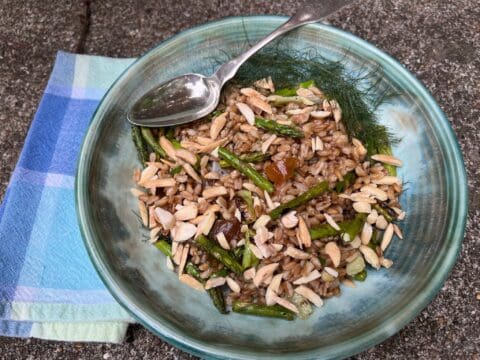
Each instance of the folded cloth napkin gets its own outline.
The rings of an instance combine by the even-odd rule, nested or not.
[[[100,99],[112,83],[133,60],[80,55],[59,52],[48,84],[32,124],[0,209],[0,335],[72,341],[88,341],[119,342],[123,340],[128,323],[134,321],[112,297],[94,270],[83,244],[77,222],[74,197],[74,186],[77,158],[84,135]]]

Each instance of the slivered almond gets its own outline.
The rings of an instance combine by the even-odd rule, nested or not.
[[[157,239],[157,236],[161,229],[161,227],[159,226],[156,227],[150,230],[150,242],[154,243]]]
[[[321,277],[321,275],[319,271],[318,270],[314,270],[305,276],[303,276],[299,278],[292,283],[295,285],[299,285],[308,283],[317,279]]]
[[[377,179],[372,180],[373,183],[380,185],[387,185],[400,184],[400,180],[395,176],[384,176],[383,178]]]
[[[385,201],[388,200],[388,194],[384,191],[380,189],[370,185],[366,185],[361,188],[360,191],[365,193],[376,198],[381,201]]]
[[[256,273],[256,268],[254,267],[252,267],[244,271],[243,275],[245,280],[250,280],[254,278]]]
[[[259,248],[255,245],[250,243],[249,246],[250,249],[255,256],[256,257],[259,259],[262,259],[263,257],[263,255]]]
[[[265,294],[265,302],[267,306],[272,306],[276,304],[275,299],[277,295],[269,286],[266,291]]]
[[[197,228],[196,235],[195,233],[195,238],[197,238],[200,234],[207,235],[210,231],[215,221],[215,212],[211,211],[206,213],[205,213]]]
[[[198,213],[198,209],[197,205],[193,204],[188,205],[183,207],[174,214],[176,220],[181,221],[185,221],[194,219],[197,215]]]
[[[389,268],[393,265],[393,261],[392,260],[381,257],[380,260],[380,262],[381,266],[382,266],[388,269]]]
[[[160,139],[160,145],[164,150],[168,156],[169,157],[174,160],[178,159],[177,158],[175,149],[170,141],[165,136],[161,136]]]
[[[257,287],[262,283],[268,278],[272,276],[274,271],[278,268],[279,264],[277,263],[271,263],[273,264],[266,265],[257,270],[256,274],[253,280],[254,285]]]
[[[350,199],[355,202],[366,202],[372,204],[376,203],[376,200],[372,198],[366,193],[356,192],[358,193],[353,193],[350,195]]]
[[[268,209],[270,210],[274,208],[275,207],[271,198],[267,191],[264,191],[264,196],[267,206]]]
[[[342,111],[340,106],[336,100],[331,100],[330,102],[331,110],[333,114],[334,120],[338,123],[342,118]]]
[[[286,214],[282,216],[281,220],[280,220],[282,224],[285,228],[290,229],[296,227],[299,221],[297,216],[296,215],[296,211],[291,211]]]
[[[361,245],[359,249],[362,254],[367,262],[373,267],[378,270],[380,266],[380,261],[378,256],[374,250],[369,247],[365,245]]]
[[[156,227],[158,225],[155,217],[154,210],[154,206],[150,206],[148,209],[149,217],[149,228],[152,229]]]
[[[243,183],[242,186],[246,189],[257,194],[258,196],[263,197],[264,195],[261,189],[253,184],[251,183]]]
[[[311,117],[318,119],[323,119],[327,118],[333,114],[329,111],[312,111],[310,114]]]
[[[269,215],[263,214],[257,219],[253,226],[254,231],[255,230],[257,230],[261,227],[264,227],[270,222],[271,218]]]
[[[213,171],[206,173],[204,176],[205,179],[214,180],[220,179],[220,175],[216,172]]]
[[[177,253],[177,251],[180,245],[178,242],[172,241],[172,248],[171,253],[172,251],[172,256],[175,256]],[[181,246],[180,250],[182,250],[183,246]]]
[[[316,137],[315,144],[316,142],[315,148],[316,146],[316,151],[323,151],[324,149],[324,145],[320,137]]]
[[[217,147],[222,146],[228,142],[229,140],[228,138],[225,138],[218,140],[211,143],[207,145],[198,147],[198,152],[200,153],[209,153],[215,150]]]
[[[221,286],[225,284],[226,280],[226,278],[224,277],[213,277],[206,281],[205,286],[205,290],[209,290],[209,289]]]
[[[403,239],[403,235],[401,229],[397,226],[399,225],[393,224],[394,233],[401,239]]]
[[[152,165],[148,165],[141,173],[140,179],[138,182],[138,184],[143,186],[143,183],[149,180],[156,174],[158,170],[158,166],[154,165],[150,164]]]
[[[283,246],[282,244],[271,244],[271,247],[273,247],[273,249],[277,252],[282,250]]]
[[[177,149],[176,151],[175,149],[176,156],[181,159],[186,161],[192,165],[195,165],[197,162],[197,157],[191,152],[185,149]]]
[[[240,112],[245,118],[248,123],[253,126],[255,123],[255,116],[253,110],[246,104],[239,102],[235,104],[237,105],[236,106]]]
[[[185,284],[196,290],[203,291],[204,289],[203,285],[201,283],[191,276],[187,274],[183,274],[179,276],[179,280]]]
[[[296,306],[290,302],[282,298],[275,295],[275,302],[279,305],[295,313],[297,313],[299,312]]]
[[[216,235],[216,238],[221,247],[226,250],[230,250],[230,246],[223,232],[221,232]]]
[[[329,274],[335,278],[339,277],[338,276],[338,272],[334,269],[330,267],[325,267],[324,270],[325,271]]]
[[[367,214],[371,212],[371,206],[369,203],[365,202],[354,202],[352,206],[356,212],[361,213],[367,213]]]
[[[323,304],[323,302],[319,295],[317,294],[311,289],[303,285],[296,287],[294,291],[298,294],[302,296],[318,307],[321,307]]]
[[[249,97],[247,101],[253,106],[268,114],[272,114],[272,107],[265,101],[257,97]]]
[[[331,112],[332,110],[332,109],[331,105],[329,101],[325,99],[322,104],[323,106],[323,110],[326,111]]]
[[[398,167],[400,167],[402,166],[402,162],[400,159],[393,157],[395,156],[381,154],[378,154],[371,156],[371,158],[376,161],[391,165]]]
[[[339,226],[329,214],[325,213],[323,214],[325,218],[325,219],[330,226],[336,230],[339,231],[341,230]]]
[[[365,222],[361,232],[361,236],[360,236],[362,244],[364,245],[368,245],[372,237],[373,233],[373,227],[367,222]]]
[[[390,243],[393,237],[394,229],[393,224],[389,224],[385,230],[380,246],[382,251],[385,251],[388,246]]]
[[[188,256],[190,248],[190,244],[186,244],[183,248],[180,262],[178,272],[180,276],[183,272]]]
[[[143,225],[146,227],[148,226],[148,222],[149,216],[147,208],[144,202],[140,200],[139,199],[138,204],[139,214]]]
[[[262,153],[266,154],[265,153],[269,150],[268,149],[272,143],[276,140],[277,136],[274,134],[272,134],[269,138],[262,143],[261,148]]]
[[[325,245],[325,253],[329,256],[333,263],[334,267],[338,267],[340,264],[341,257],[341,253],[339,248],[337,244],[335,242],[331,241]]]
[[[171,231],[172,239],[177,242],[181,242],[191,239],[189,238],[193,238],[196,233],[197,227],[194,225],[190,223],[184,222],[180,222],[180,221],[175,224],[175,226]]]
[[[311,246],[311,237],[308,228],[304,219],[300,216],[299,215],[298,222],[299,220],[298,227],[299,239],[303,245],[307,248]]]
[[[227,189],[223,186],[216,186],[214,187],[210,187],[203,190],[202,195],[205,199],[226,195],[228,193]]]
[[[202,183],[202,181],[200,177],[197,173],[189,163],[183,163],[182,166],[187,174],[193,179],[198,182],[201,183]]]
[[[262,94],[256,90],[252,88],[242,88],[241,90],[240,88],[240,93],[248,97],[256,97],[263,100],[266,100],[266,97]]]
[[[172,187],[176,185],[176,183],[175,179],[171,178],[163,178],[159,179],[153,179],[145,181],[142,185],[147,188],[157,188],[168,187]]]
[[[376,210],[374,208],[371,213],[367,216],[367,219],[366,219],[369,224],[375,224],[378,218],[378,214]]]
[[[355,138],[352,138],[352,143],[357,150],[357,151],[359,154],[359,155],[363,156],[367,154],[367,150],[364,146],[361,141]]]
[[[226,116],[227,112],[224,112],[212,120],[212,123],[210,129],[210,136],[212,140],[215,140],[218,136],[224,127],[226,123],[227,119]]]
[[[173,253],[173,249],[172,247],[172,252],[173,258],[172,259],[175,264],[178,265],[180,264],[183,253],[183,244],[178,244],[179,243],[174,241],[173,243],[178,245],[177,246],[176,251],[177,252]]]
[[[166,257],[166,265],[169,270],[174,271],[174,265],[170,257]]]
[[[401,221],[405,219],[406,214],[405,211],[403,211],[398,215],[397,220]]]
[[[235,293],[240,293],[241,288],[240,287],[238,283],[236,281],[229,277],[227,277],[226,280],[228,287]]]
[[[255,235],[254,238],[255,242],[259,247],[261,251],[260,244],[263,244],[273,237],[273,233],[269,232],[265,226],[261,226],[256,229],[257,230]]]
[[[210,153],[213,157],[218,158],[219,158],[219,154],[218,153],[219,148],[218,146]]]
[[[197,136],[196,139],[196,140],[199,144],[203,146],[208,145],[209,145],[214,141],[210,138],[201,136]]]
[[[306,259],[310,259],[311,257],[311,255],[310,254],[300,250],[291,246],[288,246],[286,250],[284,251],[284,255],[289,256],[296,259],[302,259],[300,260]]]
[[[236,207],[234,215],[237,220],[241,223],[242,219],[240,210],[237,208]]]

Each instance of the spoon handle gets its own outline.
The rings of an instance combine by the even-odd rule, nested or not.
[[[320,14],[311,7],[307,7],[299,11],[290,18],[290,19],[246,51],[218,68],[213,76],[217,78],[221,87],[229,80],[234,77],[234,76],[242,64],[258,51],[272,41],[283,34],[303,25],[319,21],[324,14]]]

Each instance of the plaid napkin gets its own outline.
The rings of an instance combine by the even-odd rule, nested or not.
[[[110,85],[133,60],[77,55],[60,52],[57,56],[52,74],[32,124],[0,209],[0,335],[74,341],[121,342],[132,319],[112,297],[102,283],[88,257],[82,241],[77,222],[74,197],[74,186],[77,158],[84,135],[99,101]]]

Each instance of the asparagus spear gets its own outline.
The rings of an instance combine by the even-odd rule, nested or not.
[[[374,204],[373,207],[378,213],[378,214],[383,215],[383,216],[387,222],[392,222],[394,219],[394,217],[389,213],[387,209],[378,204]]]
[[[146,146],[143,140],[141,132],[139,127],[137,126],[132,126],[131,128],[132,138],[134,142],[138,155],[139,159],[143,166],[148,160],[148,151]]]
[[[264,177],[251,166],[247,163],[243,161],[234,154],[228,150],[222,147],[220,147],[218,151],[219,156],[224,160],[228,162],[228,164],[236,169],[251,179],[254,183],[256,185],[262,189],[270,193],[274,191],[274,188],[271,182]]]
[[[287,320],[294,320],[295,316],[293,312],[278,305],[270,306],[250,303],[235,301],[232,307],[233,312],[249,315],[279,318]]]
[[[175,167],[170,170],[170,174],[173,176],[179,173],[180,173],[183,168],[182,166],[177,166]]]
[[[234,272],[238,274],[243,273],[243,268],[241,264],[237,262],[234,256],[229,252],[222,248],[213,241],[203,235],[200,235],[197,240],[197,243],[204,249],[212,256],[222,263],[228,268]]]
[[[157,241],[154,245],[167,256],[170,257],[172,257],[172,248],[170,243],[163,239],[160,239],[162,240]]]
[[[150,129],[150,128],[145,127],[141,127],[141,132],[142,136],[145,141],[160,158],[166,158],[167,156],[165,152],[161,147],[154,137]]]
[[[352,172],[348,172],[344,177],[342,181],[338,182],[335,186],[335,190],[337,193],[341,193],[352,184],[355,180],[356,176],[354,171],[350,171]]]
[[[363,270],[359,273],[353,276],[354,279],[358,281],[362,281],[363,283],[367,277],[367,272],[365,269]]]
[[[227,314],[228,312],[226,309],[224,297],[222,291],[217,287],[207,290],[207,291],[214,305],[219,311],[219,312],[223,314]],[[200,270],[193,264],[189,262],[186,266],[185,269],[187,273],[203,284],[205,283],[205,280],[201,278],[200,274]]]
[[[244,269],[247,269],[258,264],[259,260],[253,253],[249,245],[250,243],[250,236],[249,231],[247,231],[245,239],[245,248],[243,254],[242,261],[242,265]]]
[[[274,92],[274,95],[277,95],[285,97],[289,97],[296,96],[298,87],[299,88],[308,88],[315,85],[314,80],[309,80],[298,84],[300,85],[296,88],[283,88],[278,90]]]
[[[250,153],[246,153],[239,156],[240,159],[248,163],[259,163],[264,161],[270,158],[270,154],[265,154],[261,152],[252,152]],[[228,162],[224,160],[219,160],[219,164],[222,168],[226,168],[230,166]]]
[[[304,136],[303,132],[299,128],[291,126],[280,124],[275,121],[271,120],[264,119],[256,116],[255,121],[255,125],[267,131],[284,136],[295,138],[303,138]]]
[[[302,194],[286,203],[279,206],[274,209],[269,213],[270,217],[274,220],[279,218],[282,214],[288,210],[293,209],[304,204],[313,199],[328,191],[329,187],[327,181],[323,181],[315,185]]]
[[[363,214],[357,214],[354,219],[337,223],[341,230],[337,230],[328,224],[324,224],[314,227],[310,229],[310,235],[312,239],[316,239],[343,234],[348,234],[348,236],[344,235],[343,240],[347,242],[351,241],[359,234],[364,223],[367,215],[362,213]]]

